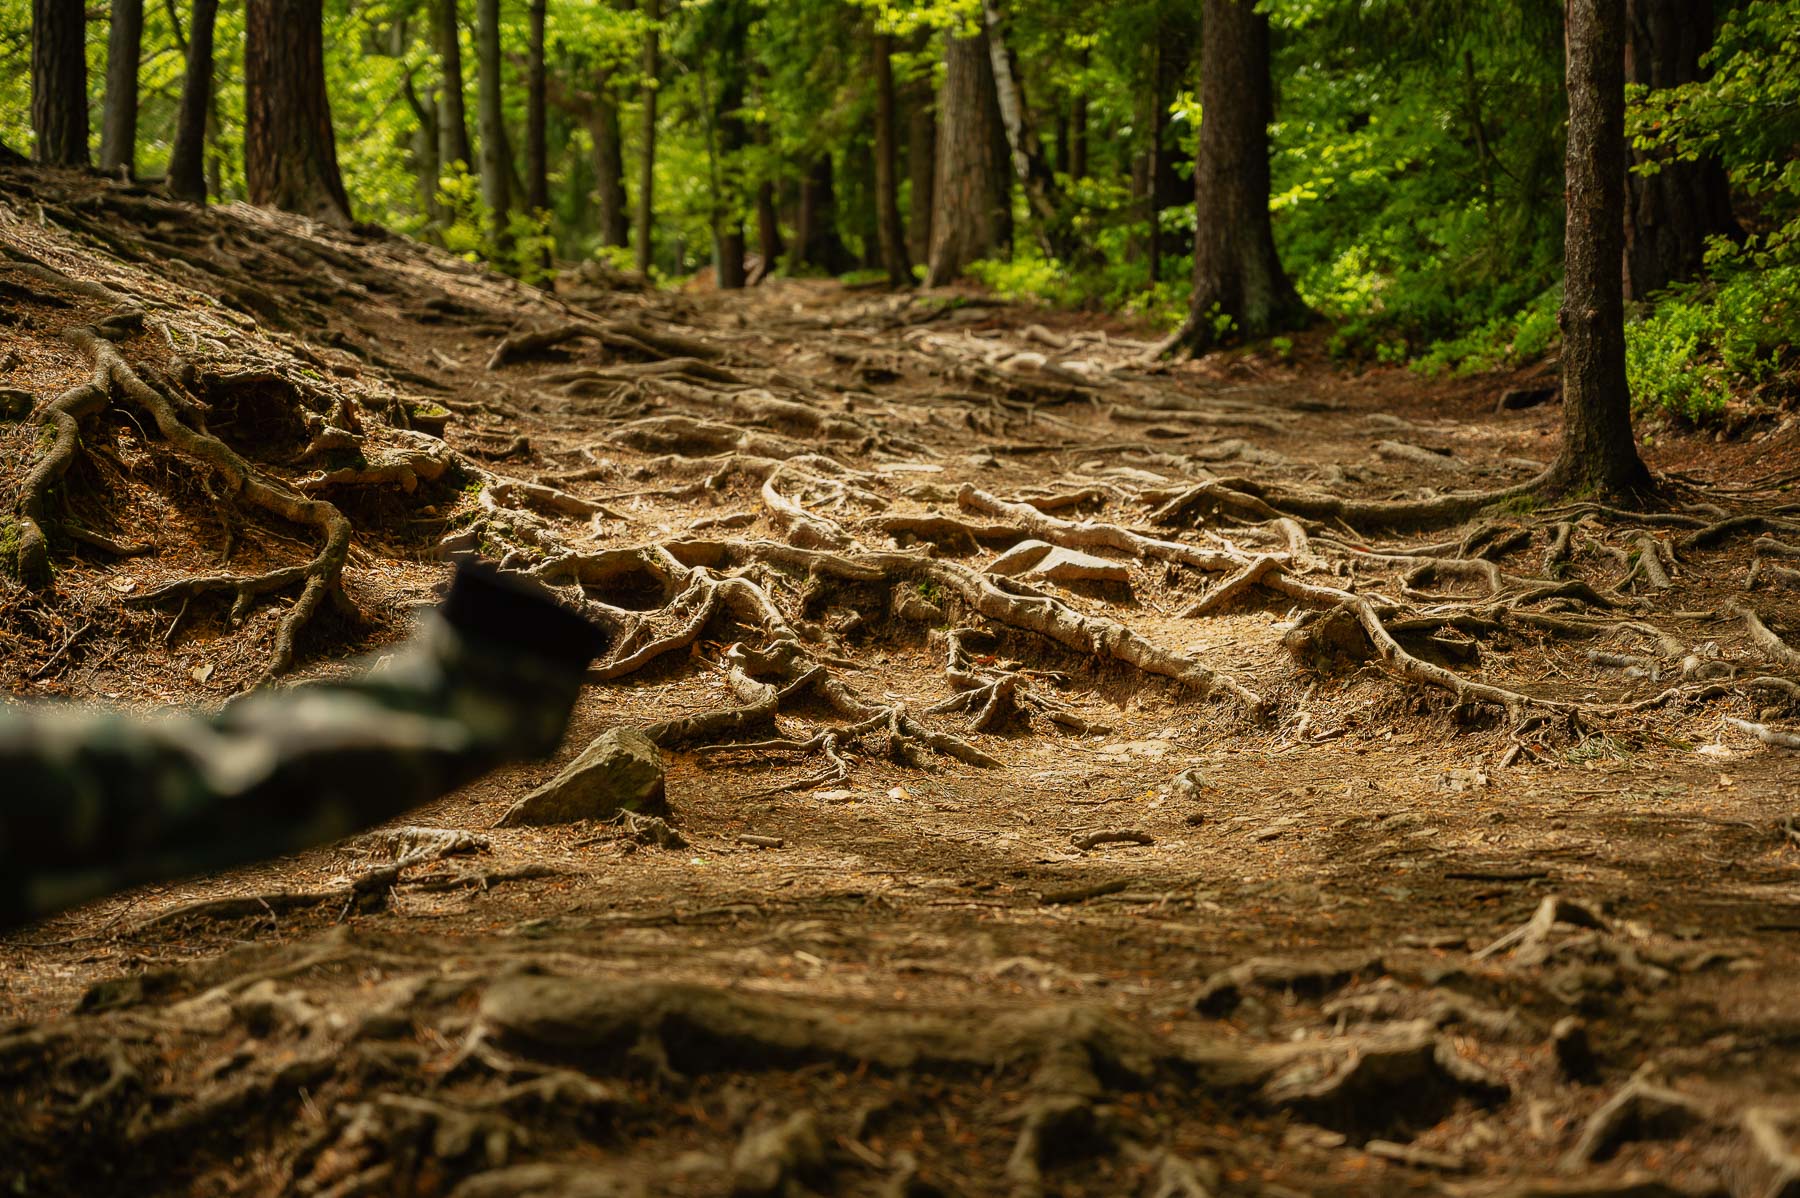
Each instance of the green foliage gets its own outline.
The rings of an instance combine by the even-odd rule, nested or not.
[[[1627,327],[1627,370],[1635,405],[1641,410],[1661,409],[1697,423],[1722,414],[1734,396],[1748,396],[1771,384],[1783,389],[1783,399],[1794,398],[1792,371],[1800,344],[1800,264],[1760,270],[1729,270],[1714,282],[1689,285],[1671,290],[1651,311]]]

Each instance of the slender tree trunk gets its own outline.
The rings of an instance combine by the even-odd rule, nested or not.
[[[799,212],[796,233],[796,260],[799,264],[819,268],[834,276],[849,268],[850,257],[838,229],[837,199],[832,158],[827,152],[814,159],[801,185]]]
[[[640,273],[648,274],[653,260],[654,186],[658,103],[659,37],[656,24],[660,19],[659,0],[644,0],[644,12],[653,25],[646,37],[643,55],[644,85],[642,99],[641,151],[636,214],[637,237],[636,264]]]
[[[509,219],[513,202],[511,153],[504,120],[499,22],[499,0],[477,0],[477,72],[480,175],[483,199],[489,210],[492,238],[497,245],[504,245],[509,239]]]
[[[1051,256],[1066,256],[1072,249],[1062,231],[1061,199],[1053,171],[1046,161],[1014,58],[1006,44],[998,0],[984,0],[983,7],[992,73],[1010,164],[1029,202],[1045,252]]]
[[[775,197],[775,188],[771,181],[763,180],[758,187],[756,200],[759,252],[762,262],[755,281],[759,282],[776,269],[785,251]]]
[[[437,197],[441,175],[439,113],[435,94],[428,90],[422,96],[415,87],[409,70],[403,81],[403,93],[414,114],[417,123],[412,138],[412,155],[419,196],[420,210],[427,220],[434,222],[439,218]],[[398,48],[404,53],[404,44]]]
[[[713,116],[717,139],[713,184],[715,251],[718,287],[729,290],[741,289],[747,284],[746,249],[740,197],[732,183],[740,153],[750,139],[743,113],[748,77],[748,34],[753,15],[750,0],[714,0],[719,23],[715,28],[711,46],[717,53],[719,80]]]
[[[877,102],[874,154],[877,219],[882,262],[892,286],[909,287],[913,280],[906,244],[906,232],[900,209],[895,90],[892,73],[892,39],[883,33],[874,38],[873,54]]]
[[[1569,117],[1566,157],[1567,201],[1564,304],[1561,311],[1564,432],[1560,455],[1552,468],[1555,483],[1564,489],[1611,499],[1626,499],[1648,493],[1654,486],[1633,442],[1626,374],[1621,264],[1625,229],[1620,218],[1625,196],[1626,162],[1624,127],[1625,0],[1570,0],[1567,12],[1567,82]]]
[[[219,0],[194,0],[187,38],[186,69],[166,182],[168,193],[178,198],[203,204],[207,197],[205,170],[206,131],[212,99],[214,33]]]
[[[1702,269],[1708,237],[1742,235],[1731,213],[1728,179],[1716,157],[1708,154],[1695,161],[1664,161],[1655,175],[1627,174],[1624,267],[1626,300],[1640,300],[1672,284],[1694,277]],[[1705,77],[1699,62],[1714,38],[1711,0],[1627,0],[1626,81],[1657,89],[1693,82]],[[1638,166],[1657,156],[1654,152],[1631,148],[1631,165]]]
[[[429,0],[433,39],[443,81],[439,100],[440,161],[444,170],[459,162],[465,171],[474,166],[465,108],[465,89],[461,51],[458,0]]]
[[[105,101],[102,120],[101,168],[135,175],[135,156],[138,107],[138,79],[143,27],[143,0],[112,0]]]
[[[1088,101],[1085,88],[1079,88],[1074,98],[1069,120],[1069,151],[1066,168],[1071,180],[1080,180],[1086,178],[1089,170],[1088,161],[1089,152],[1088,135]],[[1082,49],[1079,59],[1079,66],[1084,71],[1089,67],[1090,51]]]
[[[957,279],[969,263],[1002,249],[1010,238],[1011,174],[985,29],[969,38],[946,34],[944,82],[940,93],[932,236],[927,286],[940,286]]]
[[[1282,268],[1275,248],[1269,212],[1270,180],[1268,130],[1272,117],[1268,17],[1256,11],[1253,0],[1204,0],[1201,68],[1203,113],[1195,171],[1196,215],[1194,288],[1188,320],[1168,344],[1203,350],[1218,342],[1227,330],[1250,338],[1294,326],[1306,313]],[[1147,181],[1154,212],[1155,172]]]
[[[347,225],[352,219],[335,152],[335,140],[325,83],[322,40],[322,0],[248,0],[245,51],[245,167],[250,202],[295,212],[332,224]]]
[[[90,165],[85,43],[86,13],[81,0],[32,0],[31,56],[32,120],[35,138],[34,158],[38,162],[52,165],[83,166]]]
[[[545,29],[547,0],[532,0],[529,11],[529,34],[527,88],[527,172],[526,187],[528,208],[535,213],[549,209],[545,55]],[[616,115],[613,124],[616,139]]]
[[[619,111],[615,99],[603,80],[589,123],[594,155],[598,223],[602,246],[622,247],[629,245],[629,235],[622,138]]]
[[[927,261],[931,251],[936,159],[937,127],[934,98],[927,87],[918,92],[909,114],[907,137],[907,160],[909,180],[909,197],[907,232],[909,258],[914,261]]]
[[[1161,282],[1162,239],[1159,197],[1157,184],[1163,173],[1168,120],[1168,110],[1166,57],[1164,49],[1160,44],[1152,48],[1151,94],[1148,127],[1149,140],[1145,171],[1148,184],[1146,188],[1147,228],[1147,277],[1152,288]]]

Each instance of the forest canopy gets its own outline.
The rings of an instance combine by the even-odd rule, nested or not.
[[[598,261],[675,282],[706,271],[725,287],[772,271],[935,282],[967,277],[1009,297],[1142,314],[1171,329],[1189,314],[1196,219],[1194,158],[1203,123],[1203,5],[1173,0],[941,0],[892,4],[867,0],[462,0],[317,0],[272,6],[285,24],[320,22],[329,120],[351,214],[538,278],[553,264]],[[1269,206],[1274,246],[1300,310],[1331,321],[1330,351],[1343,358],[1460,372],[1518,365],[1555,353],[1563,260],[1564,16],[1562,4],[1401,3],[1396,0],[1267,0]],[[1800,300],[1800,4],[1785,0],[1709,5],[1636,0],[1628,6],[1629,208],[1627,362],[1635,405],[1690,420],[1734,419],[1790,398]],[[122,0],[84,22],[89,140],[101,154],[112,32],[121,12],[141,9],[133,170],[151,180],[167,171],[179,116],[193,5]],[[205,192],[217,203],[246,198],[245,33],[250,4],[219,5],[205,132]],[[933,168],[958,136],[974,146],[954,177],[991,163],[985,225],[933,267]],[[0,0],[0,142],[31,146],[31,0]],[[966,77],[997,109],[965,120],[959,46],[985,49]],[[1239,328],[1223,310],[1216,332],[1226,340],[1277,329]],[[495,107],[485,112],[486,50],[493,54]]]

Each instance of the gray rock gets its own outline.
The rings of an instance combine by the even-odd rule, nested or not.
[[[1125,564],[1080,551],[1060,548],[1038,540],[1027,540],[1015,545],[986,568],[987,573],[1010,577],[1021,577],[1062,582],[1080,581],[1129,582],[1130,570]]]
[[[520,799],[496,825],[502,827],[560,824],[586,819],[605,820],[624,810],[657,815],[667,815],[663,766],[657,746],[638,730],[619,728],[602,733],[582,754],[556,777]]]

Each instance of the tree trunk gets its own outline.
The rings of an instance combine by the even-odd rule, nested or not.
[[[412,137],[412,155],[419,196],[420,210],[427,220],[434,222],[438,219],[438,193],[441,176],[439,112],[435,95],[429,91],[422,95],[418,93],[409,70],[403,81],[403,94],[414,113],[417,124]],[[402,44],[399,48],[403,55],[405,48]]]
[[[927,286],[940,286],[955,280],[971,262],[1001,250],[1010,239],[1011,174],[986,33],[979,29],[972,38],[946,34],[944,81],[940,93],[932,236]]]
[[[439,104],[440,160],[445,170],[459,162],[465,172],[474,166],[465,108],[465,92],[459,28],[458,0],[429,0],[434,44],[439,59],[442,78]]]
[[[32,121],[35,138],[34,159],[49,165],[84,166],[90,165],[85,43],[86,13],[81,0],[33,0],[31,38]]]
[[[492,238],[497,246],[509,242],[509,217],[513,202],[511,153],[504,120],[499,22],[499,0],[477,0],[477,48],[479,153],[482,197],[489,210]]]
[[[1707,238],[1719,235],[1735,237],[1742,233],[1732,216],[1728,180],[1717,158],[1708,154],[1692,162],[1664,161],[1655,175],[1627,174],[1624,263],[1625,299],[1638,301],[1672,284],[1694,277],[1702,269]],[[1626,0],[1625,80],[1657,90],[1703,79],[1700,59],[1712,43],[1713,17],[1711,0]],[[1631,148],[1631,166],[1638,166],[1658,156],[1653,152]]]
[[[652,26],[646,37],[643,55],[644,82],[642,101],[641,151],[636,214],[637,235],[636,264],[639,272],[648,275],[653,259],[654,185],[658,102],[659,37],[656,25],[660,18],[658,0],[644,0],[644,11]]]
[[[527,174],[526,187],[528,208],[535,213],[549,209],[545,56],[545,27],[547,0],[532,0],[529,11],[529,37],[527,83]],[[615,114],[613,128],[616,142],[617,126]]]
[[[352,215],[340,175],[324,74],[322,39],[322,0],[249,0],[246,19],[245,64],[245,170],[250,202],[299,213],[327,223],[349,225]]]
[[[185,75],[165,188],[177,198],[203,204],[207,197],[205,170],[206,131],[212,96],[213,70],[213,49],[218,0],[194,0],[189,26]]]
[[[983,0],[983,10],[995,91],[1011,168],[1023,188],[1037,225],[1046,256],[1066,257],[1072,249],[1062,231],[1061,199],[1052,170],[1045,159],[1014,59],[1005,42],[998,0]]]
[[[762,261],[755,281],[760,282],[776,269],[785,250],[781,232],[773,182],[764,179],[758,186],[756,201],[759,253]]]
[[[112,0],[105,101],[102,120],[101,168],[110,171],[123,171],[128,175],[135,175],[135,150],[138,107],[138,79],[143,27],[143,0]]]
[[[1074,98],[1069,119],[1069,152],[1066,165],[1067,172],[1072,181],[1084,179],[1088,173],[1088,102],[1085,87],[1081,87]],[[1089,64],[1090,52],[1083,48],[1079,58],[1079,64],[1084,73]]]
[[[907,233],[909,258],[914,261],[927,261],[931,252],[937,131],[935,100],[928,88],[921,88],[909,113],[907,137],[907,160],[909,179],[909,199]]]
[[[612,93],[603,80],[589,123],[594,155],[598,223],[602,246],[623,247],[629,245],[629,235],[621,127],[618,107]]]
[[[717,53],[719,80],[713,116],[717,135],[713,185],[715,252],[718,287],[728,290],[740,289],[747,285],[746,249],[740,196],[734,184],[741,152],[750,139],[743,113],[748,78],[749,30],[753,15],[749,0],[715,0],[713,7],[720,23],[713,30],[712,47]]]
[[[1306,313],[1282,268],[1275,249],[1269,211],[1270,180],[1268,130],[1272,117],[1268,17],[1256,11],[1253,0],[1204,0],[1201,68],[1203,117],[1194,176],[1197,220],[1194,260],[1194,289],[1188,319],[1169,344],[1183,344],[1197,351],[1212,347],[1229,331],[1251,338],[1294,326]],[[1155,173],[1147,181],[1154,212]]]
[[[1650,492],[1653,483],[1633,444],[1626,374],[1621,264],[1624,247],[1623,209],[1626,171],[1624,119],[1625,0],[1570,0],[1567,12],[1567,83],[1569,116],[1566,164],[1565,290],[1561,312],[1564,431],[1561,452],[1551,471],[1557,486],[1569,491],[1610,499],[1627,499]]]
[[[893,287],[907,287],[913,283],[911,264],[907,254],[906,233],[900,209],[895,90],[892,74],[892,39],[883,33],[874,38],[873,54],[877,100],[874,154],[877,219],[882,263]]]
[[[1151,92],[1145,172],[1147,220],[1147,280],[1153,288],[1161,282],[1162,237],[1158,186],[1165,169],[1169,101],[1167,93],[1168,72],[1166,50],[1160,44],[1152,48]]]
[[[797,222],[795,259],[797,264],[815,267],[835,276],[849,268],[850,256],[839,232],[836,194],[832,158],[827,152],[813,160],[800,189],[799,217]]]

